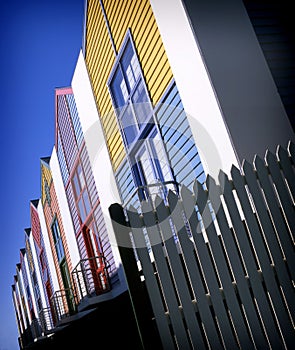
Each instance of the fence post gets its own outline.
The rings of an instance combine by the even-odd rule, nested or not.
[[[115,235],[118,245],[120,255],[127,284],[130,298],[134,314],[138,329],[139,335],[143,349],[161,349],[161,343],[158,331],[153,324],[153,315],[150,302],[145,285],[144,283],[140,281],[140,276],[137,265],[129,234],[129,225],[126,221],[123,209],[121,205],[115,203],[110,206],[109,210]]]

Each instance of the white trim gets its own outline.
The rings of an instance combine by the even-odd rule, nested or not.
[[[41,200],[40,200],[38,204],[38,209],[37,207],[38,212],[41,229],[41,233],[43,238],[44,246],[47,258],[49,274],[51,275],[52,286],[53,290],[52,293],[60,289],[59,287],[57,275],[55,266],[54,261],[53,255],[50,244],[47,228],[45,219],[42,205]]]
[[[34,238],[32,232],[31,233],[29,239],[30,244],[32,253],[35,270],[36,274],[37,282],[38,284],[41,297],[42,305],[43,308],[47,306],[44,288],[44,284],[42,280],[39,261],[37,255],[35,243]],[[37,311],[37,306],[36,309]]]
[[[107,231],[117,269],[121,264],[121,260],[108,209],[111,204],[116,203],[120,203],[120,199],[113,171],[100,120],[96,106],[94,97],[84,58],[82,52],[80,52],[72,81],[72,87],[83,133],[91,165],[96,186],[98,193]],[[122,274],[120,277],[121,283],[125,280]]]
[[[181,0],[150,0],[151,4],[172,71],[181,97],[184,108],[187,114],[192,133],[201,158],[205,173],[210,174],[216,179],[220,169],[228,173],[232,165],[240,166],[236,155],[216,97],[205,67],[200,51],[196,42],[183,6]],[[169,8],[169,14],[166,12]]]

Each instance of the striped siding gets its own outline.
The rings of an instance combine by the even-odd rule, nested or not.
[[[116,50],[118,53],[128,29],[131,28],[131,32],[133,37],[145,79],[153,105],[157,104],[165,91],[172,78],[172,73],[156,23],[150,4],[148,0],[140,1],[121,1],[107,0],[103,2]],[[86,61],[103,126],[114,170],[116,171],[123,161],[125,154],[122,138],[118,128],[116,116],[108,113],[113,110],[110,95],[106,84],[115,60],[115,55],[111,43],[101,8],[98,1],[88,1],[86,44]]]
[[[175,176],[177,182],[186,186],[190,187],[196,178],[201,182],[204,182],[205,178],[203,167],[201,163],[197,148],[196,148],[187,118],[183,108],[179,93],[175,84],[173,84],[162,103],[158,105],[156,114],[161,132],[163,138],[170,164]]]
[[[119,2],[115,0],[104,0],[105,11],[108,19],[116,50],[119,51],[128,28],[130,28],[148,89],[149,90],[151,99],[155,106],[166,89],[172,78],[172,73],[165,51],[150,4],[148,0],[132,1],[131,0]]]
[[[62,142],[61,141],[60,135],[58,132],[57,141],[57,154],[60,167],[63,181],[64,184],[66,184],[68,180],[69,176],[69,174],[66,162],[65,156],[63,150]]]
[[[110,95],[107,86],[107,81],[115,60],[115,54],[114,54],[102,11],[100,7],[99,1],[88,1],[87,16],[86,51],[86,62],[90,77],[98,109],[100,114],[103,127],[106,136],[107,144],[114,168],[118,167],[124,156],[124,148],[123,143],[117,123],[115,115],[107,115],[112,109],[112,104]]]
[[[60,132],[63,136],[62,140],[63,144],[64,153],[69,170],[73,169],[78,152],[71,124],[69,121],[69,112],[67,103],[64,95],[59,95],[61,96],[57,96],[57,111],[58,117],[57,122]]]
[[[64,148],[60,150],[62,155],[71,150],[73,154],[71,159],[67,157],[68,161],[59,165],[65,167],[64,173],[68,175],[68,180],[65,184],[66,195],[69,206],[78,246],[80,257],[82,259],[88,259],[89,257],[87,252],[83,235],[81,231],[82,229],[81,222],[79,218],[74,191],[71,180],[74,172],[78,163],[81,164],[83,171],[92,210],[92,217],[89,218],[88,225],[91,226],[93,221],[95,233],[98,235],[102,252],[110,265],[110,270],[113,273],[112,282],[118,280],[114,259],[105,225],[102,211],[99,204],[99,197],[97,191],[87,150],[84,142],[84,138],[80,123],[80,121],[75,102],[74,96],[71,94],[63,95],[61,93],[58,97],[60,105],[64,104],[64,108],[58,108],[57,122],[58,128],[57,139]],[[64,112],[67,107],[67,113]]]
[[[130,196],[130,194],[134,193],[135,189],[135,185],[134,183],[132,174],[131,169],[127,160],[125,159],[120,168],[115,175],[118,186],[120,190],[120,192],[122,203],[125,203],[126,201]]]
[[[81,152],[80,158],[84,173],[88,192],[92,206],[93,207],[99,200],[97,191],[92,171],[91,165],[89,159],[88,153],[86,147],[84,146]]]
[[[43,207],[46,200],[45,185],[45,181],[50,186],[52,180],[52,176],[50,171],[47,167],[42,164],[41,167],[41,199]]]
[[[75,99],[74,101],[74,97],[72,94],[68,94],[67,96],[66,94],[66,99],[70,113],[69,112],[72,123],[73,128],[75,135],[76,142],[77,144],[79,149],[80,149],[83,139],[83,134],[81,126],[80,120],[76,106]]]
[[[67,199],[70,209],[73,225],[76,233],[79,231],[80,227],[80,223],[78,214],[75,201],[73,189],[71,182],[70,181],[66,189],[66,193]]]
[[[51,182],[50,189],[51,203],[51,207],[46,200],[43,204],[43,207],[46,224],[50,242],[52,253],[53,251],[53,256],[59,285],[62,290],[64,287],[60,270],[57,256],[53,239],[52,234],[51,225],[53,221],[54,215],[56,215],[58,222],[65,253],[65,257],[68,265],[69,271],[72,271],[72,267],[73,268],[70,256],[64,229],[61,214],[60,214],[58,202],[53,182]],[[51,175],[50,169],[42,165],[42,184],[43,182],[44,174]]]

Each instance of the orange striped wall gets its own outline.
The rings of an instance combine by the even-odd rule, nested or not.
[[[58,202],[51,173],[50,168],[42,164],[41,165],[41,179],[42,185],[45,181],[45,179],[51,179],[49,184],[50,188],[50,193],[51,201],[50,205],[46,200],[46,196],[44,194],[42,189],[42,200],[43,208],[47,230],[49,234],[50,245],[53,253],[53,257],[58,279],[58,284],[59,282],[60,289],[64,289],[64,286],[59,266],[58,258],[56,252],[53,238],[51,229],[51,225],[53,221],[55,214],[58,221],[60,231],[65,253],[65,257],[67,262],[70,274],[73,268],[70,256],[64,228],[61,215],[58,204]]]

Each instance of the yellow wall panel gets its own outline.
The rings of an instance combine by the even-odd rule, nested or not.
[[[111,33],[116,51],[119,51],[128,29],[130,28],[152,102],[155,106],[166,89],[172,78],[172,73],[156,23],[149,0],[103,0],[104,9],[110,28]],[[93,88],[97,105],[103,125],[108,146],[114,169],[116,170],[125,156],[125,152],[121,135],[120,134],[115,114],[109,113],[112,109],[112,101],[107,86],[107,81],[115,61],[115,56],[107,27],[99,1],[95,0],[88,0],[86,31],[86,62]]]
[[[109,22],[110,28],[117,51],[121,46],[124,38],[129,27],[132,33],[136,49],[140,60],[142,64],[142,68],[151,98],[154,105],[157,103],[170,82],[172,78],[171,66],[167,65],[168,60],[164,48],[151,7],[148,0],[104,0],[105,11]],[[162,70],[167,79],[162,79],[155,87],[155,78],[153,78],[153,73],[157,68],[157,72]],[[161,57],[156,57],[159,52]]]
[[[46,199],[45,186],[45,182],[47,182],[48,186],[50,186],[52,181],[52,177],[50,169],[46,166],[42,164],[41,165],[41,197],[42,205],[44,205]]]
[[[107,86],[107,81],[115,60],[115,56],[110,39],[106,24],[99,1],[92,0],[88,1],[86,32],[86,63],[91,80],[97,106],[104,126],[104,116],[112,110],[112,101]],[[118,160],[125,156],[123,143],[117,124],[116,118],[113,114],[108,116],[108,123],[112,124],[113,128],[104,129],[110,155],[113,163],[114,171],[117,168]],[[113,16],[116,16],[116,9],[114,8]],[[121,8],[125,4],[120,4]],[[119,155],[123,152],[123,156]]]

